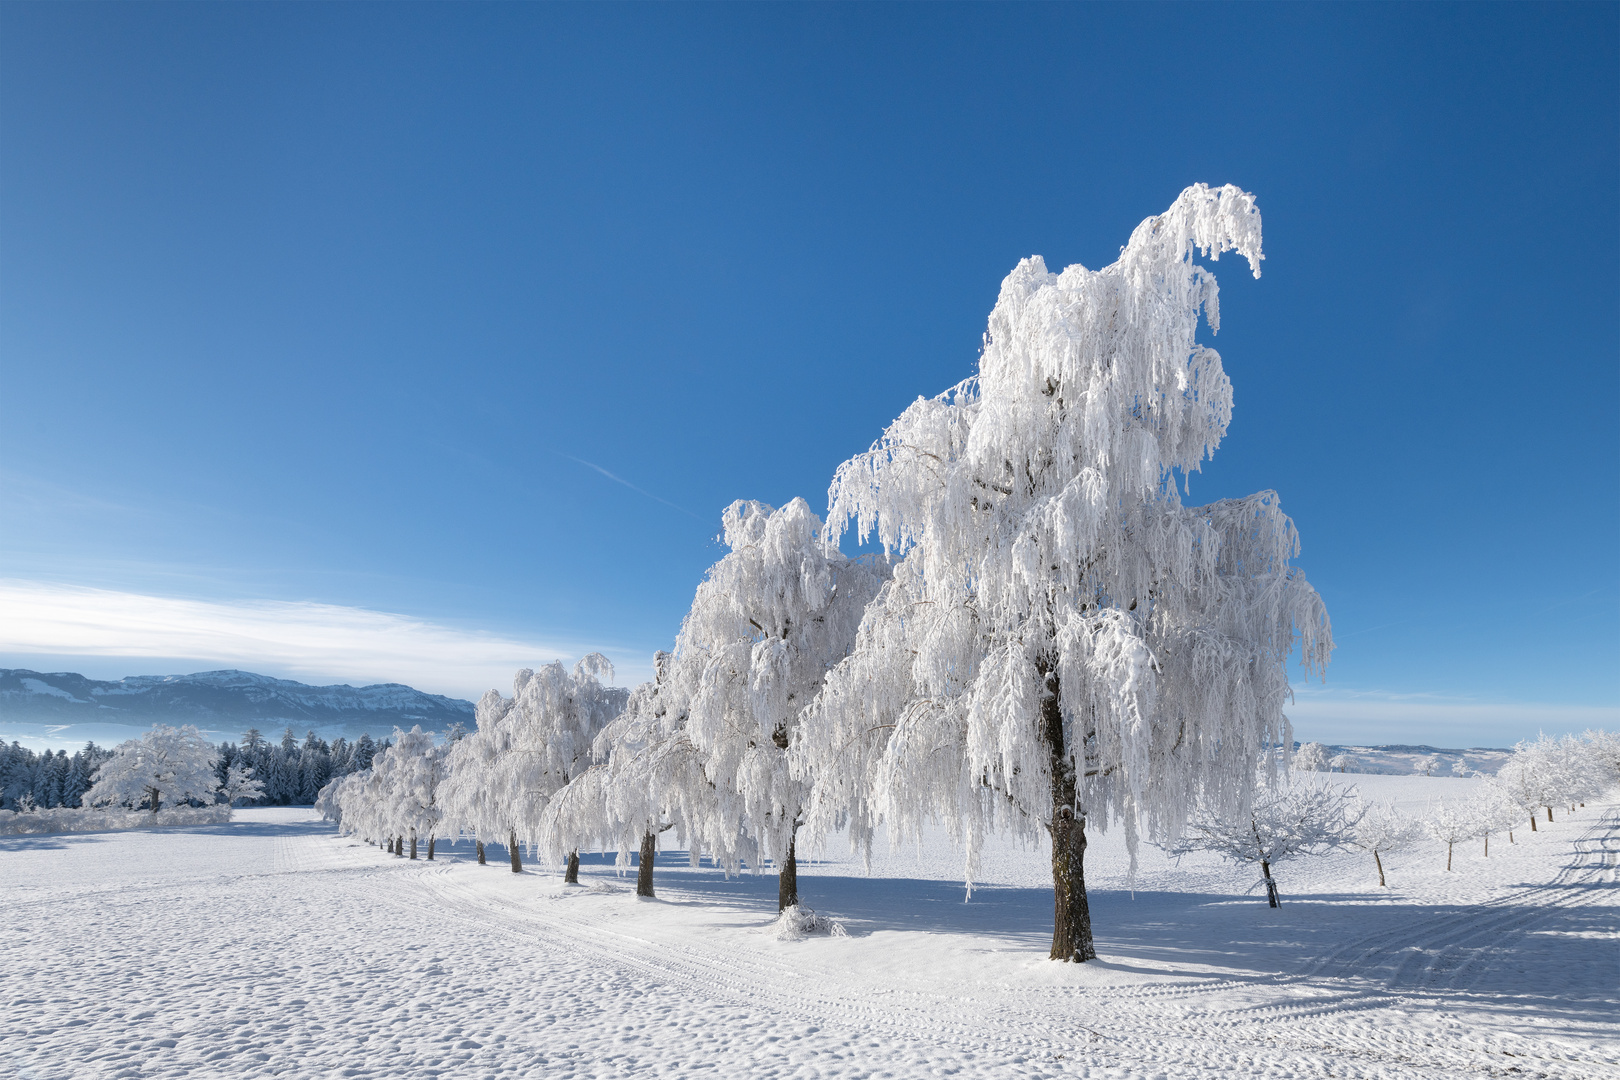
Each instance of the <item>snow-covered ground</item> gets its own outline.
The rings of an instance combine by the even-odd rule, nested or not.
[[[233,824],[146,832],[0,839],[4,1024],[0,1029],[0,1075],[24,1078],[273,1076],[436,1077],[798,1076],[1129,1077],[1620,1077],[1620,804],[1591,805],[1550,825],[1458,851],[1452,874],[1434,843],[1386,860],[1391,888],[1378,889],[1370,856],[1338,855],[1278,867],[1284,906],[1270,910],[1245,873],[1203,857],[1174,864],[1148,848],[1132,894],[1118,837],[1094,837],[1087,860],[1099,962],[1071,966],[1046,961],[1052,905],[1044,853],[1004,843],[984,859],[983,883],[965,904],[957,857],[943,837],[881,857],[870,876],[844,856],[801,868],[801,897],[846,926],[849,935],[783,941],[767,931],[775,912],[775,878],[730,880],[668,852],[659,860],[657,901],[638,900],[607,859],[586,858],[581,887],[564,887],[548,870],[511,875],[498,848],[480,868],[464,847],[415,863],[341,837],[306,809],[240,810]],[[1462,794],[1473,781],[1406,776],[1352,777],[1369,797],[1396,798],[1417,814],[1434,794]]]

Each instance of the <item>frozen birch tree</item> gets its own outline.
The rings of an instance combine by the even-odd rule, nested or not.
[[[215,768],[219,752],[191,725],[176,727],[158,725],[138,739],[126,741],[116,748],[114,756],[102,764],[83,800],[86,806],[110,804],[138,807],[145,803],[155,815],[162,804],[175,805],[194,799],[206,803],[214,803],[220,784]]]
[[[1425,835],[1422,824],[1399,812],[1393,801],[1384,801],[1364,806],[1354,829],[1350,844],[1374,856],[1379,887],[1386,887],[1385,871],[1381,856],[1407,848]]]
[[[485,842],[498,841],[511,842],[511,862],[514,872],[521,871],[513,823],[504,816],[493,789],[484,780],[494,772],[498,735],[494,729],[497,718],[509,707],[509,701],[492,689],[481,699],[476,708],[477,726],[476,731],[451,744],[446,759],[447,775],[440,788],[441,827],[445,836],[467,835],[474,839],[479,865],[486,863]]]
[[[606,748],[607,765],[562,799],[582,809],[596,801],[607,806],[613,821],[630,826],[616,839],[622,857],[631,836],[641,829],[642,868],[651,867],[657,830],[676,825],[734,873],[744,859],[757,868],[767,859],[778,867],[780,911],[798,904],[795,837],[809,789],[804,774],[790,771],[787,752],[806,707],[812,703],[829,669],[849,654],[864,610],[887,578],[886,563],[848,558],[822,543],[822,523],[801,498],[777,509],[756,501],[736,501],[722,514],[723,538],[731,551],[712,567],[697,591],[672,655],[658,659],[659,680],[637,693],[637,703],[621,717]],[[554,830],[570,815],[559,813],[551,818]]]
[[[1257,790],[1248,809],[1235,814],[1200,808],[1188,821],[1186,835],[1166,849],[1173,855],[1209,850],[1235,862],[1258,864],[1270,907],[1279,906],[1277,886],[1271,872],[1271,867],[1296,856],[1322,854],[1354,842],[1362,811],[1349,789],[1336,788],[1320,782],[1299,780],[1292,783],[1275,783]]]
[[[492,689],[479,701],[476,713],[477,731],[455,742],[450,758],[450,775],[441,796],[447,830],[471,835],[480,843],[503,840],[507,843],[513,872],[521,872],[519,842],[538,843],[542,819],[551,798],[589,768],[594,737],[625,708],[627,690],[602,684],[598,677],[612,678],[612,664],[600,653],[591,653],[569,669],[558,660],[537,670],[522,669],[515,674],[513,698],[507,699]],[[567,881],[577,881],[578,849],[567,854]]]
[[[787,752],[803,713],[819,692],[829,669],[850,654],[864,610],[888,577],[886,564],[847,558],[822,542],[822,523],[801,498],[777,510],[760,502],[734,502],[723,514],[723,537],[731,552],[714,565],[699,588],[676,643],[670,679],[676,697],[686,705],[686,735],[700,756],[704,776],[719,787],[720,830],[748,834],[757,860],[770,859],[779,869],[779,911],[798,904],[795,837],[808,796],[807,773],[791,774]]]
[[[654,897],[653,871],[659,835],[673,828],[695,865],[701,851],[708,850],[732,873],[742,860],[737,832],[726,834],[720,830],[719,789],[703,771],[702,757],[686,736],[686,711],[674,705],[669,680],[671,654],[661,651],[654,655],[655,679],[632,689],[624,711],[599,732],[592,750],[598,763],[579,775],[551,798],[541,819],[537,848],[552,860],[586,847],[615,849],[619,868],[629,867],[632,852],[640,853],[636,890],[640,896]]]
[[[986,832],[1008,826],[1026,838],[1050,835],[1055,909],[1052,959],[1083,961],[1095,955],[1082,871],[1087,828],[1121,824],[1132,853],[1140,836],[1170,841],[1199,802],[1233,815],[1247,809],[1262,748],[1293,741],[1282,707],[1290,695],[1284,664],[1295,648],[1307,669],[1321,669],[1332,647],[1326,610],[1297,567],[1298,535],[1272,491],[1195,508],[1181,505],[1178,487],[1216,449],[1231,419],[1232,391],[1217,354],[1196,340],[1201,315],[1212,333],[1219,328],[1216,280],[1194,257],[1236,250],[1259,276],[1262,223],[1252,195],[1197,184],[1135,230],[1117,262],[1094,272],[1076,264],[1055,275],[1033,256],[1007,276],[990,319],[976,376],[907,409],[870,449],[839,467],[829,492],[828,544],[852,529],[898,558],[892,581],[868,609],[853,654],[833,671],[800,736],[797,759],[814,784],[808,819],[818,836],[847,825],[853,842],[867,849],[880,822],[899,838],[938,816],[964,844],[970,883]]]

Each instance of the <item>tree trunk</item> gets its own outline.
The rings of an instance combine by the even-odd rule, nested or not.
[[[410,839],[410,851],[409,858],[415,861],[418,857],[418,846],[417,835],[413,829]]]
[[[515,831],[509,831],[509,853],[512,873],[521,873],[522,868]]]
[[[1449,873],[1452,868],[1452,857],[1453,843],[1448,841],[1448,856],[1446,869]]]
[[[435,852],[436,836],[430,835],[427,852],[427,860],[433,861],[435,857]]]
[[[779,912],[798,904],[796,854],[796,828],[779,871]]]
[[[1484,857],[1488,859],[1489,853],[1489,832],[1484,835]]]
[[[1268,860],[1262,858],[1261,863],[1264,881],[1266,888],[1269,906],[1273,908],[1279,907],[1279,898],[1276,884],[1271,875]]]
[[[154,815],[158,812],[161,798],[161,792],[155,788],[150,787],[147,789],[149,800],[151,803],[151,810]]]
[[[564,882],[567,884],[578,884],[579,862],[579,855],[577,849],[570,852],[567,862]]]
[[[1536,815],[1532,812],[1530,816],[1530,825],[1533,832],[1538,831]]]
[[[484,845],[482,841],[475,840],[476,853],[477,857],[477,861],[479,865],[486,865],[486,855]]]
[[[1547,805],[1546,810],[1548,823],[1554,823],[1553,812],[1553,808]]]
[[[1508,837],[1511,844],[1515,843],[1512,830],[1508,830]]]
[[[655,896],[653,885],[653,872],[656,853],[656,836],[652,831],[644,832],[640,849],[636,891],[636,895],[650,898]]]
[[[1041,707],[1041,732],[1047,744],[1052,786],[1052,868],[1054,888],[1054,927],[1050,959],[1072,962],[1083,962],[1096,957],[1084,881],[1084,854],[1086,846],[1084,819],[1076,814],[1076,778],[1072,761],[1066,752],[1059,694],[1059,679],[1056,672],[1047,672]]]
[[[1378,852],[1376,850],[1373,852],[1378,870],[1380,887],[1386,887],[1385,875]]]

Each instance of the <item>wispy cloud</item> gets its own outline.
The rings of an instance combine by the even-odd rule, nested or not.
[[[653,494],[598,465],[572,455],[564,454],[565,458],[595,471],[607,478],[645,497],[672,508],[697,520],[703,521],[698,515],[672,502]]]
[[[29,656],[115,658],[134,664],[142,660],[184,662],[206,667],[237,667],[306,681],[401,682],[429,691],[473,699],[491,686],[508,690],[515,669],[559,659],[573,659],[598,647],[582,642],[524,640],[434,623],[405,615],[309,602],[192,600],[48,583],[0,579],[0,654],[21,666]],[[122,674],[176,672],[129,670]],[[633,663],[619,678],[635,675]]]
[[[1446,746],[1471,745],[1508,745],[1543,731],[1554,734],[1620,726],[1620,706],[1471,700],[1426,693],[1396,693],[1295,686],[1296,702],[1286,709],[1299,738],[1339,743],[1423,743]]]

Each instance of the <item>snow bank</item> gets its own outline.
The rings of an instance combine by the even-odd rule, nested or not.
[[[172,826],[189,826],[228,823],[231,819],[231,808],[223,803],[210,806],[165,808],[155,814],[145,811],[56,808],[0,813],[0,835],[27,835],[115,831]]]

